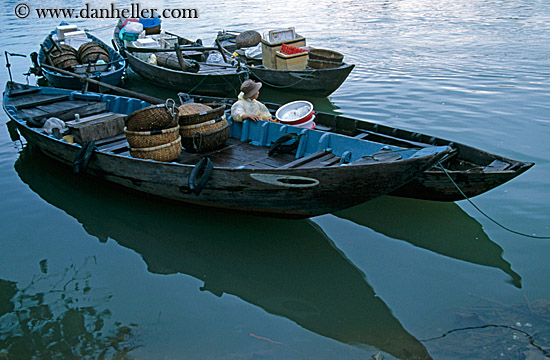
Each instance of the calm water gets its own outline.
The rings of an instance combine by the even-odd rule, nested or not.
[[[193,209],[129,194],[119,188],[73,176],[70,169],[62,167],[32,149],[11,142],[5,125],[0,128],[0,287],[0,357],[29,358],[34,354],[63,354],[59,359],[123,355],[137,359],[368,359],[380,352],[387,359],[542,359],[550,343],[550,240],[524,238],[499,228],[464,201],[446,204],[386,197],[337,213],[302,221],[290,221]],[[197,6],[199,19],[165,19],[164,28],[211,44],[218,30],[266,30],[294,25],[310,45],[341,51],[356,67],[344,85],[329,98],[309,98],[318,110],[330,111],[448,138],[521,160],[536,162],[536,166],[515,180],[474,199],[475,203],[503,224],[518,231],[541,236],[550,236],[550,161],[550,2],[541,0],[335,1],[322,0],[241,2],[236,0],[187,2],[169,0],[145,3],[162,9]],[[13,13],[18,1],[4,1],[0,7],[2,27],[0,49],[29,55],[60,19],[17,18]],[[115,20],[79,19],[76,23],[109,42]],[[152,87],[136,76],[130,76],[125,86],[156,95],[171,96],[176,93]],[[23,81],[30,59],[12,58],[14,79]],[[294,100],[296,95],[264,90],[260,99],[278,102]],[[95,1],[93,7],[110,6],[109,1]],[[47,6],[65,6],[63,1],[50,1]],[[30,8],[37,8],[41,2],[30,0]],[[8,78],[6,70],[1,72],[2,85]],[[119,7],[129,6],[129,2],[116,2]],[[0,122],[8,121],[2,111]]]

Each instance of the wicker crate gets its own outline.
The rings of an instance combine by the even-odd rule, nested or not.
[[[272,69],[277,69],[277,52],[281,50],[283,44],[286,44],[298,47],[306,46],[306,39],[297,34],[295,40],[288,40],[283,42],[271,43],[264,39],[262,39],[262,64],[266,67]]]
[[[309,59],[308,52],[299,53],[295,54],[284,54],[279,51],[276,54],[276,64],[278,70],[301,70],[306,68]]]

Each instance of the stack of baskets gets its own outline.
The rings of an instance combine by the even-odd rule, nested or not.
[[[343,62],[344,55],[338,52],[330,50],[324,49],[310,49],[309,52],[308,66],[315,69],[320,69],[333,68],[341,66]]]
[[[228,140],[230,132],[229,125],[224,115],[225,108],[225,104],[212,104],[188,103],[180,106],[178,113],[178,122],[180,127],[181,141],[184,148],[190,152],[197,152],[202,153],[212,151],[223,147]]]
[[[182,149],[181,144],[181,138],[179,134],[180,127],[177,124],[177,117],[174,100],[169,99],[166,104],[154,105],[136,111],[129,115],[126,121],[125,135],[130,147],[130,155],[137,158],[168,162],[175,160],[181,153]]]

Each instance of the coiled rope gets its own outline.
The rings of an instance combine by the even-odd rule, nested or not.
[[[439,163],[436,167],[440,169],[445,173],[452,183],[464,198],[479,212],[488,219],[498,226],[507,231],[521,236],[537,239],[550,239],[550,236],[539,236],[523,233],[509,228],[503,225],[497,221],[487,214],[476,205],[460,188],[452,178],[445,168]]]

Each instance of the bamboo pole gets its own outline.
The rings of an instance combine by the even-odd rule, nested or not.
[[[144,101],[148,102],[152,104],[161,104],[165,103],[165,100],[129,90],[125,89],[112,85],[81,75],[70,72],[65,70],[59,69],[49,65],[43,64],[41,66],[49,70],[57,72],[64,75],[71,76],[102,87],[115,91],[125,96],[137,98]]]

